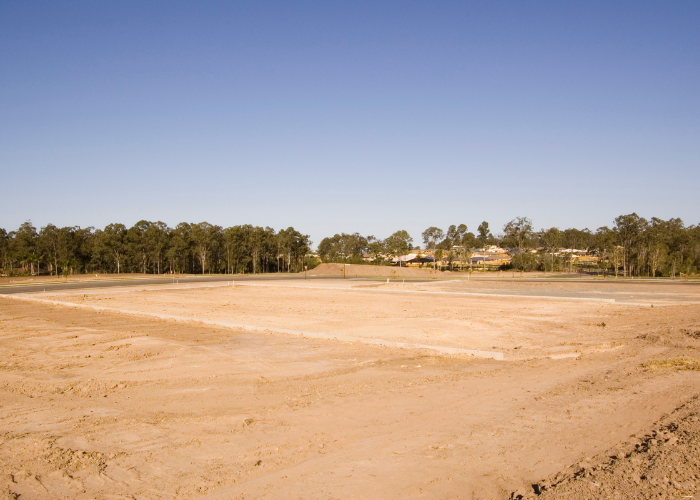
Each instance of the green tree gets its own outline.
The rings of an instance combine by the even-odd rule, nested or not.
[[[140,220],[133,226],[127,230],[126,239],[128,255],[133,268],[138,272],[146,274],[148,266],[148,260],[150,251],[146,237],[146,234],[151,226],[151,222],[144,220]]]
[[[595,253],[598,258],[599,266],[605,271],[615,260],[613,257],[613,253],[618,246],[617,241],[617,235],[615,231],[603,225],[602,227],[598,228],[593,239],[593,248]],[[617,276],[619,268],[615,267],[615,275]]]
[[[493,237],[489,229],[489,222],[484,221],[478,226],[477,244],[481,247],[486,247],[492,241]]]
[[[450,225],[444,239],[438,246],[446,251],[451,269],[453,262],[458,257],[460,261],[462,270],[464,267],[464,262],[468,257],[471,267],[471,249],[474,245],[475,238],[473,234],[468,232],[468,228],[466,224]]]
[[[593,241],[594,237],[588,229],[581,230],[574,228],[570,228],[562,231],[562,244],[565,248],[586,250],[593,245]]]
[[[543,263],[545,273],[547,270],[547,255],[550,256],[549,262],[550,266],[550,271],[554,272],[555,268],[555,254],[559,252],[564,240],[564,237],[561,231],[557,227],[553,227],[546,230],[542,230],[538,235],[539,244],[542,246],[542,250],[544,254]]]
[[[235,274],[246,271],[247,267],[252,264],[252,258],[250,257],[249,244],[253,228],[251,225],[238,225],[224,229],[224,251],[226,252],[227,264],[231,272]]]
[[[363,263],[363,253],[368,249],[368,239],[357,233],[350,234],[340,233],[333,236],[324,238],[320,243],[318,249],[319,254],[324,262],[344,262]]]
[[[622,248],[623,256],[622,260],[623,264],[623,275],[628,276],[632,274],[632,260],[635,253],[638,249],[638,244],[641,236],[647,225],[647,221],[636,214],[636,212],[628,215],[621,215],[614,220],[619,243]]]
[[[472,261],[473,249],[477,244],[476,236],[472,232],[468,232],[467,225],[460,225],[460,229],[463,226],[463,230],[459,241],[460,247],[460,260],[462,263],[462,270],[464,267],[464,262],[467,261],[469,262],[470,273],[472,269]]]
[[[123,224],[118,223],[114,223],[106,226],[99,237],[99,245],[104,248],[106,252],[112,260],[116,268],[117,274],[121,273],[121,267],[124,260],[127,249],[127,241],[126,243],[127,229]]]
[[[448,250],[454,246],[458,244],[459,238],[458,229],[456,225],[450,225],[445,233],[445,237],[442,243],[443,249]]]
[[[385,240],[378,239],[373,236],[367,236],[368,246],[367,250],[370,256],[371,262],[376,265],[382,264],[384,260],[384,256],[387,252],[385,245]]]
[[[385,239],[384,246],[386,250],[387,254],[397,259],[406,254],[410,251],[413,240],[409,233],[404,230],[399,230],[394,233]],[[401,265],[401,261],[399,259],[399,265]]]
[[[309,235],[305,235],[294,229],[292,226],[286,229],[287,235],[287,243],[286,247],[287,253],[287,272],[302,271],[303,269],[305,258],[310,251],[311,241]]]
[[[511,248],[516,248],[517,252],[513,259],[515,264],[519,265],[521,272],[525,270],[526,264],[530,265],[530,259],[524,255],[526,247],[531,244],[534,235],[532,222],[529,218],[523,217],[518,217],[508,222],[504,227],[504,235],[503,242]]]
[[[166,252],[166,255],[170,263],[170,268],[171,272],[180,273],[184,273],[193,272],[193,262],[194,258],[193,245],[191,234],[192,228],[192,224],[183,222],[177,225],[171,232],[170,245]]]
[[[75,270],[82,263],[81,246],[81,239],[84,235],[79,227],[63,227],[57,230],[57,238],[58,242],[57,251],[58,262],[60,263],[61,270],[64,275],[72,274]]]
[[[3,270],[8,273],[9,263],[9,250],[10,240],[7,232],[4,228],[0,228],[0,275]]]
[[[171,229],[162,221],[150,223],[146,230],[144,236],[149,255],[148,258],[155,268],[154,270],[156,274],[161,274],[162,269],[161,264],[165,260],[167,252],[169,246]]]
[[[58,265],[59,255],[59,230],[54,224],[49,224],[40,230],[38,240],[40,251],[48,261],[50,274],[58,275],[59,269]]]
[[[38,259],[38,254],[37,242],[38,236],[35,227],[31,224],[31,220],[23,223],[17,231],[13,235],[10,246],[15,258],[22,266],[22,272],[34,274],[34,264]]]
[[[218,226],[211,225],[207,222],[201,222],[191,226],[190,233],[191,239],[194,245],[194,250],[200,261],[202,274],[204,274],[207,268],[207,261],[215,247],[217,242],[216,233],[222,229]]]
[[[434,257],[434,268],[437,269],[437,264],[438,258],[436,250],[438,242],[442,241],[445,235],[443,230],[437,227],[431,226],[422,233],[423,242],[427,250],[432,250]]]
[[[291,227],[286,230],[291,236],[291,243],[289,248],[288,265],[288,270],[293,272],[296,271],[302,271],[305,261],[306,256],[310,252],[311,242],[309,235],[305,235]]]

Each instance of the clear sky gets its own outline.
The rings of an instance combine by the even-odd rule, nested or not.
[[[611,224],[614,216],[634,212],[645,217],[681,217],[686,224],[700,224],[700,1],[467,2],[361,1],[276,2],[192,1],[43,2],[6,0],[0,3],[0,227],[12,230],[29,218],[38,228],[48,223],[100,227],[115,221],[129,226],[143,218],[169,223],[206,221],[225,226],[248,223],[279,228],[293,226],[318,241],[341,230],[384,237],[399,229],[407,229],[417,242],[425,227],[464,223],[473,231],[485,219],[496,233],[515,216],[529,216],[537,227],[597,227]]]

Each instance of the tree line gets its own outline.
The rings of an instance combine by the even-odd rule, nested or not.
[[[459,262],[461,267],[470,266],[475,250],[494,245],[508,249],[513,257],[506,267],[529,271],[573,271],[575,249],[597,257],[595,268],[627,276],[670,276],[698,274],[700,270],[700,225],[686,227],[680,218],[664,220],[655,217],[648,221],[634,213],[615,218],[612,227],[604,226],[593,232],[588,229],[571,228],[562,230],[555,227],[535,231],[531,219],[524,217],[517,217],[505,224],[500,235],[493,235],[487,221],[482,222],[475,233],[469,231],[466,224],[452,225],[445,230],[432,226],[421,233],[423,249],[429,251],[436,260],[432,265],[452,267],[453,262]],[[360,263],[364,261],[380,264],[416,248],[410,235],[405,231],[398,231],[384,240],[369,236],[342,233],[323,239],[318,248],[319,257],[326,262]]]
[[[0,227],[0,264],[3,274],[62,274],[103,272],[112,273],[246,273],[299,272],[306,266],[313,267],[318,261],[310,255],[310,238],[292,228],[276,231],[269,227],[242,225],[225,228],[207,223],[181,223],[172,229],[164,223],[141,220],[129,229],[122,224],[111,224],[102,229],[73,227],[57,227],[50,224],[38,230],[28,221],[10,233]],[[562,230],[555,227],[535,231],[529,217],[517,217],[505,224],[501,233],[493,235],[486,220],[478,226],[476,233],[469,231],[466,224],[451,225],[445,230],[431,225],[421,234],[423,249],[435,257],[434,266],[471,265],[474,252],[494,244],[508,249],[512,256],[509,266],[521,270],[559,271],[573,270],[574,250],[582,250],[597,257],[596,268],[627,276],[669,276],[698,274],[700,270],[700,225],[685,226],[681,219],[645,219],[634,213],[615,218],[611,227],[603,226],[594,231],[572,228]],[[417,248],[411,235],[406,230],[398,230],[386,238],[342,233],[321,239],[317,253],[323,262],[336,262],[385,264]]]
[[[38,230],[29,222],[25,222],[15,231],[8,232],[0,227],[0,266],[5,274],[46,274],[63,275],[79,273],[150,273],[154,274],[173,273],[245,273],[298,272],[302,269],[311,244],[310,238],[291,227],[278,231],[268,227],[241,225],[225,228],[207,223],[181,223],[173,228],[162,222],[142,221],[129,228],[122,224],[110,224],[102,229],[73,227],[60,227],[50,224]]]

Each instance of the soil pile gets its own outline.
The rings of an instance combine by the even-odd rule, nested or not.
[[[561,473],[533,485],[533,492],[528,494],[514,493],[512,499],[540,498],[544,499],[598,499],[621,498],[699,498],[697,486],[700,479],[700,400],[695,397],[655,425],[653,430],[634,443],[617,447],[589,462],[582,462]]]

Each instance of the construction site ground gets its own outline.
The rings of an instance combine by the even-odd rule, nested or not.
[[[152,499],[363,498],[693,498],[700,493],[700,287],[691,283],[568,282],[546,283],[443,280],[424,282],[339,279],[197,283],[9,295],[0,297],[0,498]]]

